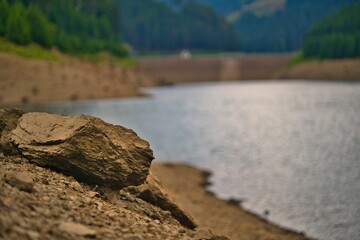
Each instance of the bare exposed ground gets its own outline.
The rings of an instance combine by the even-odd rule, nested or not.
[[[316,80],[360,80],[360,59],[346,59],[344,60],[333,60],[315,61],[307,62],[297,65],[296,65],[278,73],[277,77],[283,79],[293,79]]]
[[[292,57],[291,55],[238,55],[240,56],[216,57],[204,57],[185,60],[176,58],[164,59],[146,59],[140,60],[140,66],[144,69],[162,79],[164,83],[178,83],[201,82],[213,81],[236,80],[255,80],[278,79],[293,79],[316,80],[360,80],[360,59],[333,60],[315,61],[306,62],[289,68],[289,63]]]
[[[303,240],[307,239],[304,235],[278,227],[252,214],[245,211],[236,204],[221,200],[208,193],[203,186],[206,180],[206,172],[200,170],[190,166],[181,164],[153,164],[151,168],[153,172],[160,180],[164,186],[175,198],[179,206],[190,213],[199,226],[210,228],[216,234],[225,235],[231,239],[244,240]]]
[[[164,83],[205,82],[210,81],[243,80],[274,79],[278,72],[286,70],[288,63],[291,59],[291,55],[237,55],[239,56],[216,57],[202,57],[185,60],[177,58],[161,59],[143,59],[139,61],[140,67],[148,72],[158,76],[162,79]]]
[[[193,231],[182,226],[172,217],[170,213],[144,201],[122,190],[114,192],[85,184],[77,181],[72,176],[67,176],[49,169],[36,166],[24,158],[4,157],[0,152],[0,240],[28,240],[59,239],[63,240],[84,239],[116,239],[120,240],[193,239],[225,240],[226,238],[213,236],[208,229],[200,228]]]
[[[139,69],[125,69],[113,64],[106,64],[100,65],[82,61],[75,58],[66,57],[59,63],[45,61],[25,59],[11,54],[0,53],[0,104],[22,103],[29,102],[42,102],[64,100],[72,100],[139,96],[139,86],[149,86],[165,84],[232,80],[283,79],[344,80],[360,80],[360,60],[330,60],[318,62],[307,62],[291,67],[287,67],[292,55],[252,55],[225,57],[221,58],[213,57],[206,57],[184,60],[176,58],[162,59],[147,59],[139,60]]]
[[[149,77],[138,71],[121,68],[116,65],[99,65],[68,57],[63,59],[60,63],[56,63],[45,61],[25,59],[11,54],[0,53],[0,104],[27,102],[42,102],[60,100],[68,100],[121,97],[128,96],[135,96],[139,95],[138,86],[141,84],[148,85]]]

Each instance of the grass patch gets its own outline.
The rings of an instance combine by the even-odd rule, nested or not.
[[[324,60],[325,59],[315,58],[316,57],[309,58],[305,58],[302,52],[297,52],[299,53],[294,54],[293,58],[291,59],[289,63],[289,67],[295,66],[306,62],[320,62]]]
[[[299,52],[295,54],[294,55],[290,61],[289,64],[290,67],[293,66],[300,64],[306,61],[307,61],[304,57],[303,53],[301,52]]]
[[[32,44],[25,46],[18,45],[8,41],[4,38],[0,38],[0,52],[12,53],[25,58],[29,59],[46,60],[46,61],[59,62],[62,60],[62,54],[55,53],[53,50],[44,48],[36,44]],[[127,58],[120,58],[116,57],[111,54],[106,52],[94,54],[89,54],[67,55],[74,57],[81,59],[81,60],[98,64],[112,64],[126,68],[134,68],[137,66],[137,62],[133,59]]]
[[[46,60],[56,62],[60,61],[59,57],[49,49],[45,49],[35,44],[33,44],[26,46],[21,46],[8,41],[3,38],[0,38],[0,52],[13,53],[19,56],[30,59],[35,59]]]
[[[107,52],[100,52],[102,53],[90,54],[79,54],[75,56],[79,58],[79,59],[97,64],[102,65],[106,65],[111,64],[126,68],[134,68],[139,65],[138,64],[134,59],[128,58],[119,58]]]

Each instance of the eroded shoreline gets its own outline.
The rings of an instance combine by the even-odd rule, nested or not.
[[[179,206],[190,213],[201,227],[206,227],[212,230],[215,234],[224,235],[232,239],[267,239],[271,240],[282,239],[310,239],[305,234],[284,228],[268,221],[260,216],[256,215],[245,210],[239,205],[233,202],[219,199],[213,194],[209,193],[206,189],[207,178],[210,176],[208,172],[189,165],[178,163],[152,163],[151,170],[160,180],[169,193],[174,196]]]

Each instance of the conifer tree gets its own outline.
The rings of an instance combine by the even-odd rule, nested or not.
[[[30,24],[31,30],[31,36],[33,41],[45,47],[51,47],[53,43],[54,39],[54,33],[55,35],[54,27],[50,24],[37,6],[33,5],[31,5],[28,9],[28,19]]]
[[[7,1],[8,0],[1,0],[0,3],[0,36],[5,35],[6,31],[6,26],[9,13],[9,5]]]
[[[11,14],[9,14],[9,15],[6,27],[6,36],[9,40],[19,44],[24,45],[29,44],[31,41],[31,33],[30,26],[27,20],[26,12],[23,5],[21,3],[17,3],[12,6],[11,6],[10,10]]]

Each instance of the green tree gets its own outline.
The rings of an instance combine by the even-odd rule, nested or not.
[[[21,3],[17,3],[10,7],[10,12],[7,23],[6,30],[6,36],[9,40],[14,42],[18,44],[25,45],[30,43],[31,41],[31,33],[30,26],[27,20],[26,13],[26,11]]]
[[[31,36],[33,41],[45,47],[50,47],[52,46],[54,41],[55,27],[49,23],[38,7],[34,5],[31,5],[28,9],[28,19],[30,24],[31,30]]]
[[[9,5],[7,1],[8,0],[1,0],[0,5],[0,36],[3,35],[5,35],[6,31],[6,26],[9,13]]]
[[[314,25],[312,29],[308,33],[305,39],[303,50],[303,54],[305,58],[349,58],[360,57],[359,49],[360,43],[359,37],[360,33],[360,14],[359,16],[360,8],[360,2],[359,2],[352,5],[326,17],[321,21]]]

